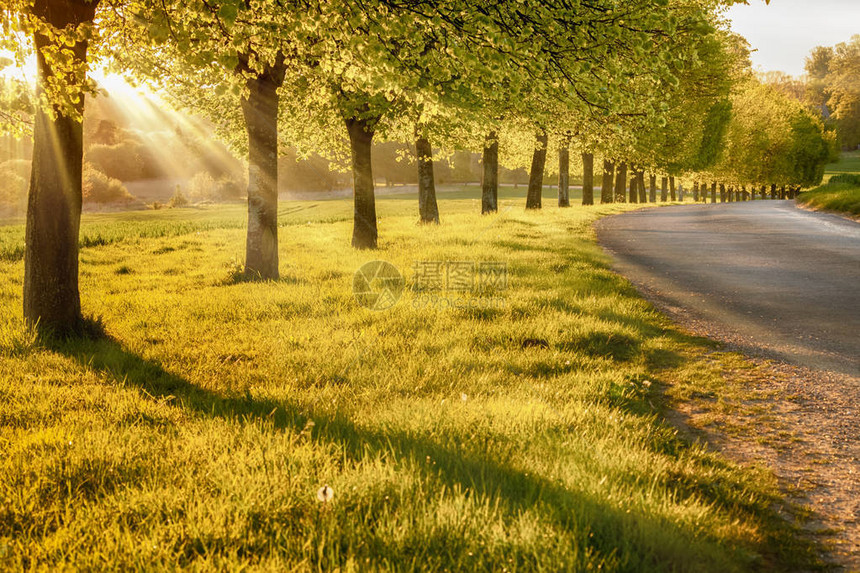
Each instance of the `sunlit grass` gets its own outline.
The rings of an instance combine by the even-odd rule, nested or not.
[[[20,322],[23,263],[11,256],[0,260],[0,513],[0,567],[317,570],[511,570],[735,571],[804,561],[811,557],[770,509],[777,490],[768,476],[734,467],[701,447],[687,444],[661,418],[663,380],[682,378],[687,387],[719,387],[710,344],[679,334],[608,267],[608,259],[593,241],[591,224],[597,215],[627,209],[622,205],[525,213],[521,198],[503,201],[498,215],[481,217],[476,199],[441,199],[442,226],[420,226],[411,200],[380,200],[380,251],[359,253],[348,247],[352,212],[349,201],[284,203],[282,209],[280,282],[253,283],[233,281],[244,248],[242,206],[86,216],[83,236],[96,237],[81,252],[81,289],[86,313],[99,318],[110,339],[42,344]],[[510,288],[494,292],[504,303],[491,309],[417,308],[411,290],[389,311],[375,312],[357,306],[351,291],[354,271],[374,258],[393,262],[410,281],[415,260],[507,262]],[[6,253],[20,243],[19,227],[0,228]],[[316,499],[325,484],[335,493],[328,504]]]

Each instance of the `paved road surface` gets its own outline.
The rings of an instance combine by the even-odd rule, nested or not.
[[[704,326],[707,332],[749,350],[760,351],[806,367],[839,373],[860,380],[860,224],[836,216],[799,210],[790,201],[755,201],[738,203],[656,208],[605,218],[597,224],[598,241],[615,257],[616,269],[672,314],[679,313]]]

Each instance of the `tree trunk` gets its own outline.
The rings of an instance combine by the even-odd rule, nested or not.
[[[51,113],[37,104],[34,119],[32,167],[29,190],[25,238],[25,269],[23,299],[24,320],[46,333],[65,336],[79,332],[83,326],[78,277],[79,234],[82,205],[83,125],[84,96],[74,105],[74,114],[70,114],[61,106],[53,104]],[[97,3],[78,0],[36,0],[31,9],[34,16],[57,29],[93,22]],[[50,98],[45,86],[56,81],[82,87],[81,80],[73,75],[57,78],[44,53],[57,45],[46,36],[37,32],[34,39],[36,49],[38,73],[35,102]],[[63,50],[76,65],[86,61],[88,40],[82,40]]]
[[[760,199],[764,201],[767,197],[766,198],[767,193],[767,189],[766,185],[762,185],[760,189]]]
[[[694,202],[699,202],[699,184],[698,182],[694,182],[693,191],[693,198]]]
[[[569,149],[569,138],[565,137],[562,140],[559,150],[558,196],[558,207],[570,207],[569,196],[569,160],[570,156]]]
[[[628,199],[629,203],[638,203],[638,192],[637,188],[638,184],[638,173],[635,167],[631,165],[629,169],[630,178],[629,185],[629,192]]]
[[[543,178],[546,161],[548,140],[548,136],[545,130],[541,129],[537,135],[537,148],[534,150],[530,174],[527,196],[526,209],[540,209],[542,205],[542,196]]]
[[[637,174],[637,187],[639,195],[639,203],[647,203],[647,192],[645,184],[645,177],[644,170],[640,170]]]
[[[622,203],[626,201],[627,171],[627,166],[625,162],[621,162],[617,167],[617,170],[615,180],[615,201]]]
[[[716,182],[712,182],[710,191],[711,193],[711,203],[713,204],[717,202],[717,184]]]
[[[649,203],[656,203],[656,175],[652,174],[649,177]]]
[[[420,221],[423,223],[439,223],[439,214],[436,196],[433,161],[432,156],[432,147],[429,139],[423,136],[419,136],[416,140],[416,153],[418,169],[419,209]]]
[[[668,198],[668,177],[661,177],[661,202],[667,202]]]
[[[585,205],[594,205],[594,157],[592,153],[582,152],[583,173],[582,204]]]
[[[770,193],[770,199],[775,200],[777,197],[777,188],[776,184],[772,184],[771,186]]]
[[[497,135],[494,130],[488,134],[485,140],[483,152],[482,205],[482,214],[490,213],[498,211],[498,175],[499,171],[498,162],[498,150],[499,148]]]
[[[785,200],[786,198],[786,188],[785,186],[781,186],[779,190],[779,197],[781,200]]]
[[[352,246],[358,249],[373,249],[377,247],[378,236],[374,188],[371,159],[371,150],[374,133],[373,127],[376,123],[370,120],[350,118],[346,122],[351,148],[353,177],[354,181],[354,224]]]
[[[245,276],[267,280],[275,280],[279,278],[278,234],[278,118],[279,102],[278,89],[283,80],[283,71],[269,68],[266,73],[247,79],[248,97],[240,102],[248,136],[248,217],[245,270]]]
[[[615,165],[611,160],[603,159],[603,171],[601,189],[601,203],[604,204],[613,202],[613,189]]]
[[[676,201],[676,193],[675,180],[673,176],[669,176],[670,192],[670,197],[672,202]]]

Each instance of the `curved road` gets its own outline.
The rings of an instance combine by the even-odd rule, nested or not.
[[[763,351],[798,365],[839,373],[860,381],[860,224],[837,216],[800,210],[790,201],[755,201],[738,203],[697,205],[648,209],[605,218],[596,225],[599,242],[615,257],[616,269],[672,314],[680,314],[686,319],[703,325],[707,332],[749,350]]]

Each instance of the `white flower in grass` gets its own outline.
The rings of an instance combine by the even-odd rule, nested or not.
[[[467,394],[463,393],[461,393],[461,397],[460,395],[462,401],[465,402],[469,399],[468,398]]]
[[[317,498],[320,502],[324,503],[328,503],[332,500],[334,496],[334,491],[329,485],[325,485],[317,491]]]

